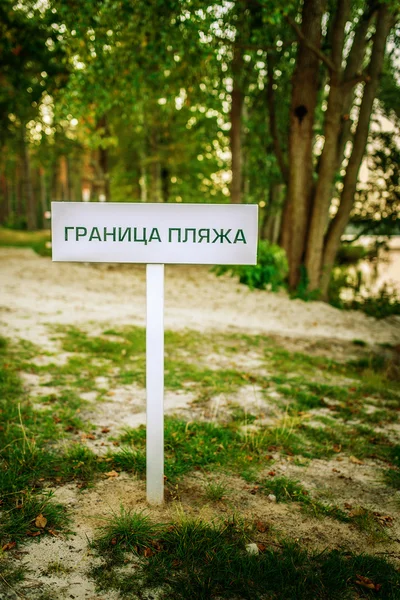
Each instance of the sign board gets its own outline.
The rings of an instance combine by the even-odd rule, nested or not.
[[[167,264],[257,264],[258,209],[256,205],[110,203],[52,202],[52,239],[53,261]]]
[[[147,416],[146,435],[146,481],[147,499],[150,504],[161,504],[164,496],[164,264],[257,264],[258,207],[254,205],[161,204],[52,202],[52,261],[135,263],[147,263],[146,294],[146,375]]]

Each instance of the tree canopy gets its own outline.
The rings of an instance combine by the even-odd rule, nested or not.
[[[257,202],[261,209],[260,236],[281,244],[289,257],[289,285],[295,289],[305,271],[311,288],[326,296],[330,274],[343,234],[350,220],[393,227],[398,206],[399,100],[399,24],[396,2],[367,0],[290,0],[284,5],[276,0],[239,0],[212,4],[196,0],[84,0],[49,0],[41,2],[3,0],[0,9],[0,131],[2,150],[0,165],[0,222],[34,228],[43,224],[43,215],[51,200],[84,200],[176,202]],[[362,175],[367,162],[370,167],[367,179]]]

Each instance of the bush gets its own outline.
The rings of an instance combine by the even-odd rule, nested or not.
[[[357,310],[361,310],[370,316],[380,319],[395,315],[400,315],[400,298],[396,290],[384,284],[375,295],[371,295],[367,297],[357,297],[349,304],[348,308]]]
[[[301,265],[300,270],[300,280],[298,285],[295,291],[291,293],[291,299],[300,299],[306,302],[311,301],[316,301],[320,299],[321,293],[319,289],[315,290],[309,290],[309,280],[306,267],[303,265]]]
[[[384,284],[375,294],[364,288],[363,274],[360,270],[354,273],[349,272],[345,267],[335,268],[332,274],[329,290],[329,303],[338,308],[352,310],[360,310],[364,312],[368,315],[379,319],[388,317],[394,315],[400,315],[400,298],[396,289]]]
[[[239,278],[239,282],[246,285],[252,289],[267,289],[275,291],[284,285],[284,281],[288,273],[288,263],[284,250],[278,246],[265,241],[260,241],[258,245],[258,258],[257,265],[244,265],[236,266],[226,265],[214,267],[212,270],[219,276],[226,273],[232,274],[231,276]]]
[[[336,263],[338,266],[347,265],[354,265],[358,263],[362,260],[370,260],[377,259],[380,246],[374,245],[370,247],[366,247],[361,245],[343,244],[339,249],[336,258]]]

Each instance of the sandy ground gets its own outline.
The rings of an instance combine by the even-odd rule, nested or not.
[[[145,321],[145,268],[134,266],[94,265],[63,263],[53,263],[47,258],[40,257],[28,249],[12,249],[0,248],[0,306],[1,332],[5,335],[16,335],[46,346],[51,346],[45,323],[77,324],[100,323],[109,326],[125,324],[143,325]],[[340,311],[321,302],[306,303],[300,300],[290,300],[284,292],[277,294],[249,290],[228,277],[217,278],[204,267],[171,266],[166,268],[165,311],[165,327],[173,329],[187,328],[200,331],[211,330],[240,330],[252,333],[270,333],[292,337],[329,338],[343,341],[357,339],[370,343],[400,343],[400,318],[378,321],[358,312]]]
[[[117,600],[118,594],[99,594],[86,573],[95,560],[87,543],[93,536],[100,517],[119,510],[120,505],[136,510],[147,509],[154,520],[168,521],[183,513],[208,519],[223,518],[236,510],[246,519],[262,521],[313,548],[339,547],[358,552],[366,550],[380,553],[380,547],[366,545],[365,535],[341,523],[327,519],[319,521],[283,504],[272,504],[239,478],[227,477],[227,488],[232,491],[226,502],[212,505],[206,499],[204,474],[196,473],[185,479],[163,507],[147,507],[145,501],[145,482],[121,472],[117,478],[103,479],[92,489],[81,490],[73,483],[53,489],[55,496],[71,510],[73,535],[44,538],[23,548],[17,556],[28,570],[27,579],[16,596],[11,590],[7,598],[21,597],[35,599],[46,593],[48,598],[86,600]],[[203,267],[170,267],[166,269],[165,326],[171,329],[188,329],[200,331],[238,331],[278,335],[289,349],[313,352],[316,343],[325,342],[317,351],[333,357],[354,347],[350,342],[356,339],[372,344],[385,343],[400,344],[400,318],[378,321],[356,312],[342,312],[320,302],[307,303],[290,300],[285,293],[275,294],[248,290],[228,277],[217,278]],[[41,346],[43,351],[57,352],[59,360],[63,361],[58,340],[53,339],[48,324],[74,324],[96,333],[113,326],[145,323],[145,269],[141,267],[55,263],[26,249],[0,249],[0,335],[27,339]],[[393,500],[375,479],[375,465],[372,460],[357,465],[347,461],[312,461],[307,468],[297,467],[287,458],[277,456],[274,468],[278,475],[300,476],[306,485],[317,490],[335,490],[335,500],[357,504],[361,497],[370,508],[389,514],[393,507]],[[100,428],[143,424],[145,417],[145,393],[143,389],[128,386],[113,389],[102,403],[97,403],[95,395],[87,398],[92,407],[84,417]],[[166,412],[178,412],[189,419],[203,416],[191,405],[193,398],[189,389],[166,393]],[[265,413],[267,421],[274,420],[273,397],[261,399],[256,389],[243,387],[234,398],[228,398],[247,409],[254,403]],[[24,374],[24,384],[31,397],[36,399],[40,411],[40,394],[49,393],[37,375]],[[208,408],[216,419],[224,412],[227,399],[216,397]],[[250,372],[261,368],[258,356],[241,356]],[[87,443],[95,452],[102,453],[106,448],[99,436],[97,441]],[[385,554],[397,553],[396,543],[384,546]],[[210,364],[229,359],[210,355]],[[397,527],[391,533],[393,543],[400,534]],[[41,364],[49,358],[40,354],[36,360]]]

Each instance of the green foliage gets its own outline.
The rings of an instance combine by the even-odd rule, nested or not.
[[[400,470],[398,469],[389,469],[385,471],[384,476],[384,481],[389,485],[395,489],[399,491],[400,491]]]
[[[377,254],[377,248],[368,248],[364,246],[360,245],[348,244],[344,244],[340,246],[340,247],[336,257],[336,264],[341,266],[344,265],[351,265],[356,264],[362,260],[372,258],[376,258]]]
[[[240,283],[247,285],[251,289],[268,289],[276,291],[283,286],[288,272],[288,265],[286,256],[282,248],[274,244],[261,240],[258,245],[258,250],[257,265],[253,266],[246,265],[234,266],[222,266],[214,267],[213,270],[218,276],[227,273],[234,277],[238,277]]]
[[[364,290],[364,283],[361,271],[351,272],[345,267],[333,269],[328,295],[329,294],[329,303],[338,308],[348,310],[360,310],[368,315],[378,319],[400,314],[400,298],[396,289],[388,284],[384,284],[377,292],[368,291]]]
[[[19,231],[0,227],[0,246],[9,247],[22,247],[31,248],[38,254],[42,256],[51,256],[50,235],[50,231],[37,231],[33,232]]]
[[[359,339],[353,339],[352,341],[353,345],[361,347],[365,347],[369,344],[363,340]]]
[[[297,482],[285,477],[275,477],[265,480],[262,484],[262,490],[266,493],[275,495],[277,502],[295,502],[306,503],[310,501],[309,493]]]
[[[300,267],[300,278],[299,283],[295,291],[290,296],[295,299],[297,298],[305,301],[314,301],[319,299],[320,295],[320,290],[309,290],[309,279],[306,267],[302,264]]]
[[[257,554],[249,554],[246,550],[247,541],[261,537],[245,524],[232,519],[219,523],[208,523],[198,520],[184,518],[176,523],[163,525],[158,533],[157,544],[152,544],[137,558],[134,573],[121,569],[123,558],[117,545],[111,546],[112,556],[107,548],[106,562],[91,571],[99,589],[119,591],[122,597],[135,599],[139,593],[154,592],[160,600],[193,598],[207,600],[214,598],[237,598],[257,600],[267,597],[272,599],[285,598],[292,600],[338,600],[354,598],[360,591],[360,586],[356,584],[360,574],[379,585],[381,598],[394,600],[400,590],[400,576],[395,567],[383,559],[341,552],[337,550],[314,553],[305,551],[300,545],[283,541],[277,543],[264,537],[259,545],[262,550]]]
[[[381,287],[377,293],[366,297],[357,297],[348,304],[346,308],[363,311],[368,315],[380,319],[395,315],[400,315],[400,296],[395,288],[385,284]]]

